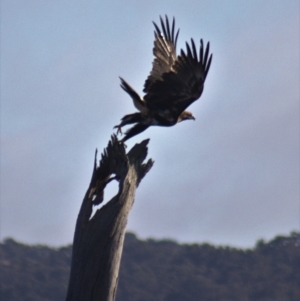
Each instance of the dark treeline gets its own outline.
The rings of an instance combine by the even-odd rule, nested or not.
[[[288,236],[278,236],[269,242],[259,241],[253,249],[239,249],[227,247],[218,247],[208,244],[179,244],[175,242],[166,240],[159,241],[150,239],[145,241],[137,239],[135,235],[128,233],[126,237],[120,272],[117,301],[180,301],[184,300],[215,301],[253,300],[268,301],[300,301],[300,233],[293,232]],[[6,239],[0,246],[0,301],[55,301],[64,300],[67,289],[71,256],[71,246],[54,249],[46,246],[31,246],[17,242],[12,239]]]

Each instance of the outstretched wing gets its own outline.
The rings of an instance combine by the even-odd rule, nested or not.
[[[149,76],[145,82],[143,92],[147,93],[150,87],[158,80],[162,80],[163,74],[172,71],[172,68],[176,59],[176,45],[179,32],[178,29],[175,35],[175,20],[173,17],[172,26],[170,27],[169,21],[167,16],[165,16],[165,24],[161,16],[160,20],[162,32],[157,25],[153,21],[156,31],[154,32],[155,38],[153,52],[155,58],[153,62],[153,66]]]
[[[186,43],[186,52],[182,50],[180,54],[177,58],[173,66],[171,71],[162,75],[161,80],[155,81],[149,88],[144,98],[148,107],[157,110],[170,110],[178,117],[189,105],[200,97],[204,87],[204,83],[211,64],[212,54],[209,54],[209,42],[204,48],[203,39],[200,40],[200,45],[199,56],[194,42],[191,38],[191,44]]]

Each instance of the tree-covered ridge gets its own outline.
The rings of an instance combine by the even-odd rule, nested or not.
[[[64,300],[67,288],[69,274],[69,270],[71,258],[71,246],[56,249],[45,246],[30,246],[16,242],[12,239],[7,239],[0,246],[0,296],[0,300],[25,300],[41,300],[45,301],[52,300]]]
[[[300,300],[300,234],[293,233],[288,237],[277,237],[268,243],[259,241],[254,249],[244,250],[226,247],[215,247],[209,244],[195,245],[179,245],[173,242],[161,241],[152,241],[140,242],[131,237],[132,243],[125,247],[120,277],[119,294],[124,301],[135,300],[162,300],[166,301],[187,300],[291,300]],[[146,298],[142,299],[136,298],[134,294],[141,296],[143,291]],[[129,286],[131,282],[137,283],[134,287]]]
[[[166,301],[189,300],[218,301],[233,300],[292,301],[300,300],[300,233],[293,232],[288,236],[278,236],[269,242],[259,241],[253,249],[239,249],[227,247],[218,247],[208,244],[179,244],[173,241],[161,240],[138,240],[134,234],[127,233],[122,260],[117,297],[117,301]],[[0,300],[11,301],[37,301],[64,300],[68,282],[71,253],[71,246],[54,249],[46,246],[31,246],[19,243],[7,238],[0,246]]]

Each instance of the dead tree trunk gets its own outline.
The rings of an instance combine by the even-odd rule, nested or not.
[[[94,168],[90,185],[83,200],[77,220],[73,244],[73,252],[69,284],[66,301],[114,301],[118,282],[118,276],[125,232],[128,216],[134,201],[134,197],[137,186],[145,175],[153,165],[153,161],[150,158],[147,163],[143,163],[147,155],[147,145],[150,140],[145,140],[139,144],[136,144],[126,155],[124,145],[118,141],[114,134],[109,143],[102,156],[99,167],[97,164],[97,150],[95,155]],[[92,209],[94,205],[98,205],[103,201],[104,189],[108,182],[113,180],[119,181],[119,192],[109,202],[99,209],[98,209],[92,217]]]

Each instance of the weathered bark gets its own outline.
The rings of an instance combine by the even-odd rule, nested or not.
[[[97,164],[97,150],[95,155],[94,168],[91,182],[83,201],[77,220],[73,244],[73,249],[72,262],[67,296],[65,301],[111,301],[115,300],[120,262],[123,246],[125,232],[128,216],[134,201],[134,197],[137,186],[145,175],[153,165],[153,161],[150,158],[147,163],[143,163],[147,155],[147,145],[149,140],[145,140],[139,144],[136,144],[126,155],[124,145],[118,141],[114,134],[109,143],[102,156],[99,167]],[[92,217],[92,209],[94,205],[100,204],[103,200],[104,189],[108,182],[114,180],[119,181],[119,192],[109,202],[96,211]]]

